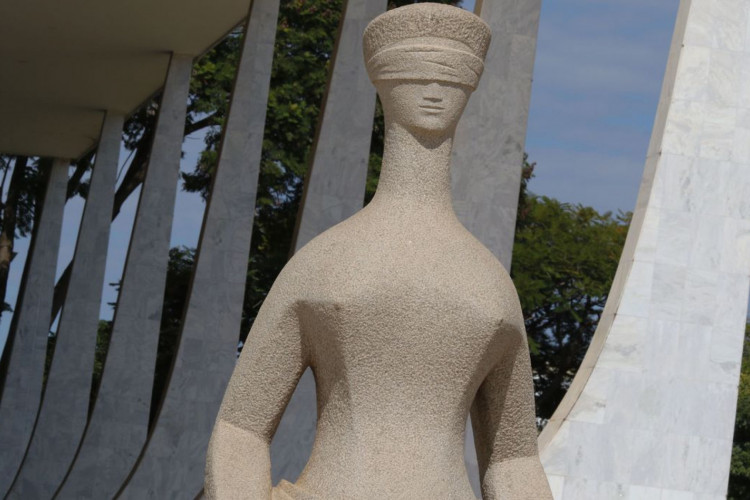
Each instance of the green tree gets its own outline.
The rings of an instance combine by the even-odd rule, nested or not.
[[[6,156],[0,156],[0,174],[2,178],[0,185],[0,193],[4,191],[7,182],[7,193],[0,203],[0,313],[13,309],[5,302],[8,278],[11,264],[16,255],[14,248],[16,239],[25,237],[31,234],[38,211],[36,210],[43,198],[45,185],[51,165],[51,161],[23,156],[10,157]]]
[[[750,324],[746,325],[744,346],[742,360],[733,444],[728,495],[728,500],[740,500],[750,498]]]
[[[92,376],[91,391],[89,405],[89,416],[93,411],[94,405],[100,385],[106,359],[107,352],[112,333],[113,321],[100,320],[98,324],[95,352],[95,358]],[[46,371],[49,367],[45,366],[45,381],[48,372]]]
[[[187,247],[175,247],[170,249],[167,276],[160,328],[160,335],[158,343],[151,405],[150,426],[154,423],[159,403],[169,377],[173,356],[178,345],[180,327],[195,260],[195,250]],[[93,407],[100,385],[113,328],[113,321],[100,320],[98,326],[91,389],[89,412],[93,411]],[[57,336],[50,334],[44,375],[44,384],[50,368]],[[109,284],[119,292],[120,282]],[[108,303],[112,308],[116,308],[116,303]]]
[[[187,247],[177,247],[170,249],[165,292],[165,300],[163,305],[155,368],[150,418],[150,427],[154,424],[160,402],[166,388],[174,355],[178,347],[180,328],[195,260],[195,250]]]
[[[627,233],[629,214],[600,213],[589,207],[567,204],[550,198],[535,196],[527,191],[528,182],[532,177],[534,165],[525,160],[522,188],[519,204],[511,274],[521,301],[532,357],[536,391],[537,415],[544,421],[549,418],[564,395],[587,349],[598,323],[610,289]]]
[[[0,193],[4,192],[9,172],[11,173],[6,196],[0,203],[0,314],[14,309],[5,301],[11,265],[16,255],[14,248],[16,239],[33,233],[39,213],[38,208],[42,202],[51,165],[50,161],[18,156],[14,158],[0,155],[0,170],[2,177],[0,184]],[[14,341],[14,324],[12,320],[8,337],[0,357],[0,397],[10,360],[10,354]],[[18,289],[23,290],[25,279],[25,274]],[[26,268],[30,265],[27,259]]]

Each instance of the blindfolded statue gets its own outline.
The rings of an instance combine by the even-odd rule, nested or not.
[[[489,27],[475,15],[458,8],[435,4],[416,4],[386,12],[371,22],[364,34],[365,65],[383,104],[386,125],[383,163],[378,189],[371,203],[355,215],[317,237],[295,255],[279,275],[255,321],[225,395],[209,446],[205,494],[209,498],[364,500],[377,499],[475,499],[463,461],[465,421],[471,413],[484,499],[541,500],[552,498],[538,455],[529,353],[518,298],[508,274],[492,254],[461,225],[452,209],[450,163],[454,132],[471,92],[477,88],[490,38]],[[303,371],[310,366],[316,379],[318,423],[311,457],[295,485],[284,481],[272,489],[269,445],[284,410]]]

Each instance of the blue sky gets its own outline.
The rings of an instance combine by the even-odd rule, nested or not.
[[[532,161],[537,162],[536,177],[530,184],[531,191],[571,202],[586,204],[605,211],[632,210],[635,202],[664,72],[679,0],[545,0],[543,4],[539,35],[526,148]]]
[[[540,26],[526,148],[532,161],[537,162],[536,176],[530,183],[531,191],[568,202],[589,205],[601,211],[633,210],[657,103],[679,0],[544,0]],[[132,195],[112,225],[101,315],[105,319],[111,319],[112,309],[107,304],[117,298],[109,284],[120,280],[138,197]],[[178,191],[171,245],[196,246],[204,208],[199,196]],[[66,206],[58,269],[60,274],[72,257],[83,204],[81,198],[74,198]],[[21,240],[16,243],[18,254],[12,265],[7,301],[14,303],[29,241]],[[201,137],[187,137],[181,169],[191,171],[202,145]],[[10,318],[5,315],[0,325],[0,346],[4,345]],[[127,152],[122,151],[121,167],[126,168]],[[474,0],[464,1],[464,8],[473,9]]]

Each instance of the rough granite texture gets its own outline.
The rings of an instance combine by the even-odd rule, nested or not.
[[[477,4],[475,13],[488,23],[494,33],[484,63],[483,76],[476,91],[472,95],[456,131],[452,156],[453,206],[461,223],[490,250],[506,268],[510,267],[521,173],[518,166],[522,162],[530,98],[535,49],[541,6],[541,0],[486,0]],[[363,158],[360,166],[348,148],[343,150],[341,146],[353,144],[352,135],[364,133],[369,140],[370,129],[362,131],[349,125],[338,134],[336,119],[325,120],[318,141],[334,139],[333,146],[323,147],[337,153],[334,159],[316,155],[316,165],[312,170],[321,175],[307,185],[305,205],[326,206],[330,212],[323,219],[325,223],[314,228],[317,232],[297,242],[297,248],[330,227],[356,212],[361,206],[364,174],[357,174],[356,183],[351,174],[365,169]],[[316,427],[315,400],[315,382],[310,370],[306,370],[288,404],[271,445],[272,481],[276,483],[283,478],[294,483],[310,456]],[[475,494],[481,493],[472,431],[468,425],[465,452],[466,465]],[[444,39],[444,43],[467,50],[461,41]],[[356,57],[361,70],[366,69],[360,55],[346,52],[346,57]],[[333,64],[350,64],[339,51]],[[342,37],[361,37],[363,24],[358,33],[344,32]],[[349,1],[346,11],[347,19],[354,14]],[[351,206],[351,213],[339,209],[344,205]],[[331,116],[340,120],[341,113],[330,112]],[[347,38],[339,43],[355,44]],[[325,110],[332,110],[333,106],[327,104]],[[349,98],[338,93],[338,98]]]
[[[529,111],[536,44],[542,0],[485,0],[477,3],[475,11],[490,27],[493,33],[492,40],[485,59],[483,76],[476,90],[470,99],[456,132],[452,156],[453,205],[460,222],[510,270],[521,176],[518,166],[522,163]],[[473,440],[467,439],[465,454],[466,465],[475,491],[479,492],[476,456]]]
[[[438,4],[422,3],[404,8],[390,10],[372,21],[366,28],[363,38],[364,59],[366,64],[378,53],[391,48],[394,44],[424,37],[431,37],[439,39],[440,46],[455,47],[451,42],[458,42],[468,52],[483,60],[488,50],[491,35],[489,26],[484,23],[477,23],[475,16],[456,15],[453,9],[439,8]]]
[[[362,58],[362,32],[371,21],[386,10],[388,0],[346,0],[335,49],[331,63],[332,67],[309,171],[306,178],[294,236],[293,250],[297,251],[318,235],[356,213],[363,206],[376,97],[375,91],[369,79]],[[315,384],[311,373],[308,369],[301,379],[282,418],[277,435],[271,443],[272,475],[275,483],[280,479],[296,480],[310,456],[316,426],[315,401]]]
[[[208,450],[205,493],[208,498],[299,499],[443,498],[475,499],[463,462],[465,420],[471,411],[484,499],[547,499],[552,497],[538,457],[530,363],[520,307],[512,282],[499,261],[459,223],[452,208],[450,167],[453,133],[471,92],[470,85],[420,79],[423,68],[416,64],[411,79],[379,81],[376,85],[386,116],[385,151],[379,189],[371,203],[357,214],[320,235],[298,252],[280,274],[260,311],[228,387]],[[269,445],[286,405],[305,368],[311,367],[317,383],[318,425],[311,458],[295,485],[284,483],[272,490]],[[438,20],[455,15],[457,23],[474,22],[477,30],[487,28],[479,18],[457,8],[422,4],[393,11],[387,15],[422,18],[430,9]]]

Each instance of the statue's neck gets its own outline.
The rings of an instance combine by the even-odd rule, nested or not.
[[[386,123],[383,162],[377,190],[372,202],[375,207],[396,206],[407,209],[411,212],[430,212],[434,214],[445,212],[453,214],[451,191],[451,177],[450,168],[453,133],[442,136],[415,136],[396,123]]]

